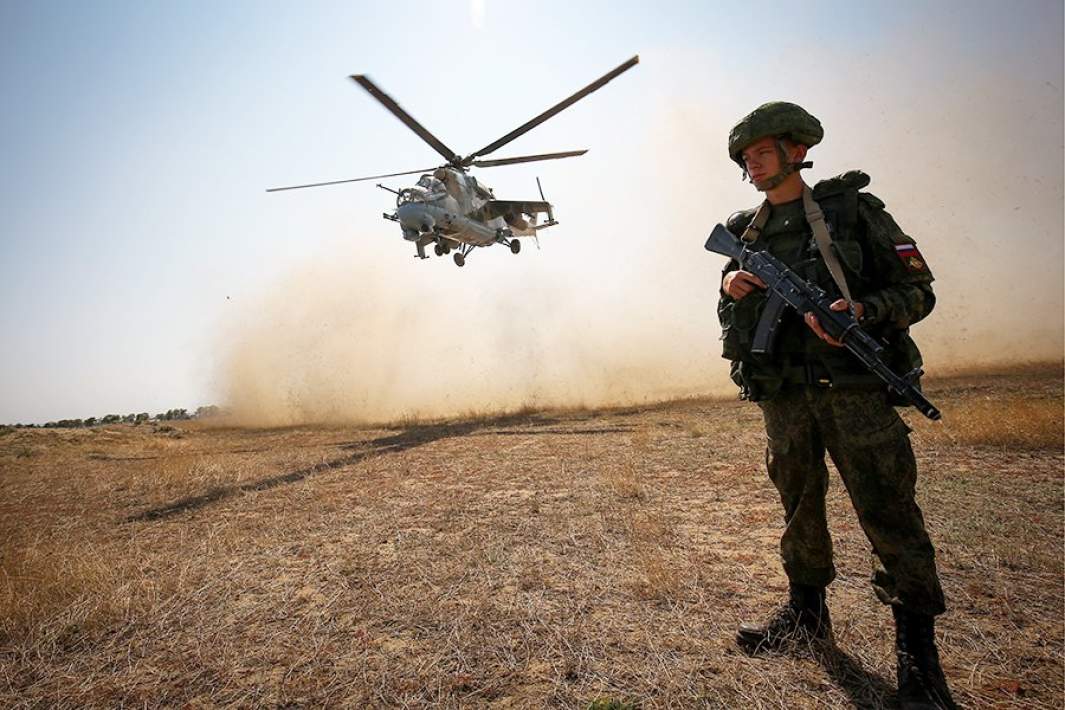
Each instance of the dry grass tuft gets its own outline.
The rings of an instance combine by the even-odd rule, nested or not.
[[[5,548],[0,563],[0,639],[27,638],[45,646],[62,646],[94,628],[116,620],[125,601],[120,591],[121,581],[97,550],[52,543],[16,548]]]
[[[1065,379],[1065,361],[1052,362],[1034,360],[1009,363],[952,366],[948,363],[937,365],[934,375],[934,380],[949,379],[978,378],[1003,378],[1037,380],[1060,380]]]
[[[623,461],[621,465],[605,469],[602,474],[610,489],[618,498],[639,501],[646,500],[646,492],[641,482],[637,466],[631,458]]]
[[[637,710],[640,705],[627,701],[609,698],[598,698],[589,703],[586,710]]]
[[[673,545],[673,532],[661,514],[654,510],[640,510],[632,511],[629,523],[629,538],[634,576],[630,583],[638,598],[649,600],[669,601],[679,598],[682,590],[690,580],[682,560]]]
[[[644,600],[671,601],[677,600],[682,596],[682,592],[690,582],[690,572],[678,556],[657,546],[638,545],[633,548],[633,563],[635,575],[632,585],[637,597]]]
[[[921,422],[919,433],[933,441],[944,441],[955,445],[1008,447],[1024,449],[1039,449],[1043,448],[1061,450],[1065,443],[1065,414],[1059,401],[1033,400],[1029,398],[1006,395],[967,400],[945,409],[943,421],[937,423]]]

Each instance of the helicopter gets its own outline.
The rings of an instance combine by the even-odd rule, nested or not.
[[[558,224],[551,205],[544,197],[542,186],[536,178],[541,200],[498,200],[491,189],[468,173],[471,167],[483,168],[582,156],[587,149],[496,159],[481,159],[519,137],[604,85],[638,63],[640,57],[634,56],[587,86],[486,146],[466,156],[456,154],[410,115],[365,75],[351,75],[351,79],[367,92],[445,159],[446,163],[438,167],[325,182],[270,188],[266,192],[274,192],[421,174],[414,187],[395,190],[378,183],[377,187],[396,195],[396,207],[392,213],[383,213],[384,218],[399,224],[403,239],[414,244],[417,258],[427,259],[426,248],[431,245],[437,257],[454,252],[453,263],[462,268],[473,249],[498,244],[508,247],[514,255],[521,251],[520,236],[538,238],[539,231]],[[546,220],[540,224],[540,215],[546,215]]]

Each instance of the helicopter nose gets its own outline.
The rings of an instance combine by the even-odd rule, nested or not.
[[[431,231],[435,225],[435,221],[432,216],[419,206],[415,205],[401,205],[397,211],[397,216],[401,225],[405,230],[409,229],[424,232]]]
[[[435,221],[431,215],[419,205],[401,205],[397,210],[397,217],[404,234],[404,238],[411,242],[418,239],[420,235],[433,230],[435,226]]]

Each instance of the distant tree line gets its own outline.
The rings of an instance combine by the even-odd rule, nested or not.
[[[23,428],[78,428],[125,423],[136,425],[165,421],[176,421],[207,418],[215,416],[221,413],[221,409],[214,405],[198,407],[191,415],[185,408],[171,409],[153,416],[146,412],[122,415],[118,414],[109,414],[102,417],[91,417],[83,419],[65,419],[48,422],[42,425],[32,424],[15,424],[14,427]]]

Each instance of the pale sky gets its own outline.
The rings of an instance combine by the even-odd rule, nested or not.
[[[714,223],[759,200],[728,161],[724,141],[730,125],[762,101],[779,98],[803,103],[826,124],[826,143],[811,153],[818,178],[859,166],[874,176],[873,187],[930,259],[944,306],[938,327],[986,341],[1010,324],[1011,308],[1024,313],[1025,334],[1044,339],[1036,355],[1062,355],[1063,15],[1061,2],[736,2],[466,2],[270,3],[7,2],[0,6],[0,142],[4,166],[0,176],[0,424],[223,404],[228,388],[224,364],[234,329],[261,316],[262,300],[302,264],[351,258],[351,273],[383,277],[403,303],[421,304],[462,340],[464,328],[492,327],[472,317],[497,295],[541,292],[563,282],[578,301],[582,284],[614,283],[618,291],[596,291],[605,313],[620,293],[653,292],[654,311],[678,341],[676,367],[701,367],[702,352],[720,377],[714,302],[720,263],[698,250]],[[587,148],[584,158],[477,172],[503,198],[533,198],[538,175],[562,222],[537,251],[480,250],[461,271],[445,260],[417,262],[395,225],[380,218],[394,201],[370,183],[273,194],[266,187],[428,167],[441,162],[437,155],[346,78],[365,73],[460,155],[481,147],[638,52],[642,64],[491,157]],[[927,353],[944,362],[969,346],[963,339],[938,339],[929,325]],[[393,295],[381,288],[351,303],[352,312],[386,307]],[[507,351],[496,343],[492,351],[468,356],[488,368]],[[984,359],[1014,357],[1004,344]],[[521,321],[535,327],[535,308]]]

